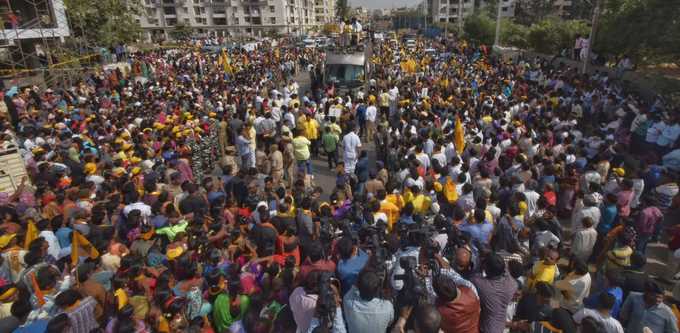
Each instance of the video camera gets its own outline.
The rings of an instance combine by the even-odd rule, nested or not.
[[[394,280],[403,281],[404,285],[397,295],[397,301],[398,307],[411,306],[415,306],[428,302],[428,295],[425,281],[420,277],[416,271],[417,265],[417,261],[415,257],[412,256],[400,257],[399,263],[400,267],[404,270],[404,274],[395,275]]]
[[[321,272],[319,276],[318,289],[317,310],[317,314],[319,318],[320,325],[329,329],[331,329],[335,317],[337,304],[333,290],[331,287],[331,283],[332,273],[328,272]]]

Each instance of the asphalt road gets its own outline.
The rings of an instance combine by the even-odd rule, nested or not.
[[[327,160],[325,155],[315,156],[317,157],[312,156],[312,169],[314,177],[314,183],[323,189],[322,199],[328,200],[336,184],[336,174],[335,169],[332,170],[328,168]],[[297,81],[300,87],[300,93],[303,94],[310,89],[311,82],[309,74],[307,71],[301,71],[294,79]],[[362,142],[363,146],[366,151],[367,151],[369,159],[369,164],[374,168],[376,158],[374,146],[371,142]],[[340,161],[342,158],[342,154],[341,147],[339,147],[340,150],[338,156]]]

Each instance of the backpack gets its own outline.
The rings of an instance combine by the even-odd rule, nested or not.
[[[456,202],[458,198],[458,194],[456,188],[456,184],[455,184],[450,176],[447,176],[443,187],[443,193],[448,202],[452,204]]]

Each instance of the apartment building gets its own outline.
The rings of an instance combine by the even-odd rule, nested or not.
[[[458,22],[459,17],[464,18],[472,15],[475,11],[483,8],[488,3],[484,0],[427,0],[428,10],[428,15],[433,23],[439,22],[443,23],[445,22],[454,23]],[[514,17],[515,13],[515,4],[525,0],[497,0],[501,7],[501,17]],[[571,4],[571,0],[556,0],[553,5],[556,14],[561,16],[567,13]]]
[[[332,22],[334,15],[334,0],[143,0],[143,12],[138,19],[144,32],[144,38],[148,40],[171,39],[173,30],[177,29],[177,25],[189,27],[195,36],[241,37],[248,36],[266,36],[274,34],[283,34],[302,35],[318,29],[324,24]]]

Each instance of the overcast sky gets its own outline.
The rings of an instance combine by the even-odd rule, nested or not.
[[[413,7],[422,1],[418,0],[349,0],[349,4],[353,7],[362,6],[366,7],[370,9],[387,8],[396,8],[406,6]]]

